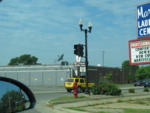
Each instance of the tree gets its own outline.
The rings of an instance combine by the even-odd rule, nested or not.
[[[16,58],[12,58],[9,64],[10,65],[19,65],[19,61],[18,63],[19,59],[17,56]]]
[[[107,80],[109,80],[109,82],[112,78],[112,73],[110,71],[107,75]]]
[[[128,81],[130,82],[134,80],[134,76],[130,71],[128,74]]]
[[[20,91],[11,90],[11,91],[6,92],[1,99],[1,101],[2,105],[0,109],[1,113],[8,113],[17,111],[22,110],[25,108],[25,102],[22,97],[26,97],[21,93],[20,92]]]
[[[122,69],[138,69],[140,67],[137,65],[131,65],[129,64],[129,60],[125,60],[122,64]]]
[[[150,66],[145,66],[147,67],[140,67],[136,72],[136,79],[138,80],[142,80],[148,78],[150,78]]]
[[[26,54],[22,55],[20,57],[12,58],[10,61],[9,65],[36,65],[38,60],[38,58],[34,56],[32,56],[29,54]]]

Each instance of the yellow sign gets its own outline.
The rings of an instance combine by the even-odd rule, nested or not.
[[[32,79],[35,80],[37,80],[37,78]]]

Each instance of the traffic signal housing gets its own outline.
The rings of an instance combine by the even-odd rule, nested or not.
[[[74,54],[78,56],[83,57],[84,53],[83,51],[84,49],[83,44],[75,44],[74,47]]]

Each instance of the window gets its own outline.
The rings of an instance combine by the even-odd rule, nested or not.
[[[80,79],[80,83],[84,83],[84,80],[82,79]]]
[[[67,79],[67,82],[74,82],[74,79]]]
[[[75,82],[78,82],[79,80],[80,79],[75,79]]]

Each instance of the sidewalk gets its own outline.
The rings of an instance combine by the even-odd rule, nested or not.
[[[74,100],[69,101],[71,100],[56,102],[50,103],[49,102],[47,106],[50,106],[53,110],[56,113],[94,113],[99,112],[105,109],[98,109],[98,105],[102,105],[102,104],[110,102],[114,102],[117,103],[121,98],[121,100],[138,99],[150,98],[150,92],[141,92],[139,93],[126,93],[122,95],[118,96],[114,96],[98,95],[87,95],[87,98]],[[77,111],[66,109],[66,107],[78,107],[78,108],[82,106],[84,106],[86,110],[87,111]],[[110,113],[117,113],[121,112],[121,109],[111,109],[107,109],[107,112],[109,112],[109,110],[111,110]]]

